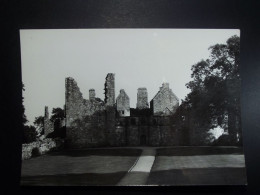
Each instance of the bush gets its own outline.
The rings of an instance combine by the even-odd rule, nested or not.
[[[213,142],[213,145],[218,146],[242,146],[242,142],[234,139],[232,136],[228,135],[221,135],[218,139]]]
[[[32,155],[30,156],[35,157],[36,157],[41,155],[38,147],[36,147],[32,149]]]

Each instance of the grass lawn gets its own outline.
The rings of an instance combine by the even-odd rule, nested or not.
[[[152,171],[149,176],[146,184],[151,185],[163,185],[161,186],[168,185],[178,186],[191,185],[244,185],[247,183],[246,178],[246,173],[245,168],[202,168],[204,169],[196,168],[191,168],[187,169],[174,169],[165,171]]]
[[[243,153],[242,148],[230,147],[174,147],[172,148],[161,148],[157,149],[156,159],[155,160],[151,171],[147,181],[147,185],[175,185],[179,186],[186,185],[246,185],[246,177],[245,162]]]
[[[123,172],[108,173],[102,174],[94,173],[72,174],[51,175],[33,176],[22,177],[21,184],[24,186],[113,186],[117,184],[123,177],[126,173],[125,171]]]
[[[242,148],[236,147],[179,147],[151,148],[147,147],[141,148],[132,148],[95,148],[80,150],[73,150],[54,152],[38,157],[23,161],[22,166],[22,172],[21,185],[26,186],[90,186],[139,185],[171,185],[175,186],[190,185],[242,185],[246,184],[246,176],[244,156]],[[155,156],[151,171],[127,172],[135,163],[141,152],[143,157],[148,156]]]
[[[134,163],[143,150],[139,149],[123,149],[114,148],[110,149],[92,149],[55,152],[27,160],[22,161],[22,172],[21,185],[66,185],[116,185],[127,172]]]

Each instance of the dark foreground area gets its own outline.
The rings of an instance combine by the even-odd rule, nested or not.
[[[234,147],[157,147],[132,147],[127,148],[102,148],[53,152],[42,156],[23,161],[21,183],[22,186],[98,186],[131,185],[173,185],[177,186],[190,185],[244,185],[247,183],[244,157],[242,148]]]

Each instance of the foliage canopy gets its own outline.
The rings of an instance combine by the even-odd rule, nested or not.
[[[208,59],[200,61],[191,67],[192,72],[191,76],[193,80],[186,84],[186,87],[190,89],[191,91],[182,102],[177,111],[176,116],[181,122],[182,128],[186,128],[193,129],[197,127],[204,127],[205,131],[220,126],[236,141],[237,134],[241,134],[240,105],[240,79],[239,70],[240,38],[236,35],[229,38],[226,42],[226,44],[217,44],[210,47],[209,48],[211,54]]]

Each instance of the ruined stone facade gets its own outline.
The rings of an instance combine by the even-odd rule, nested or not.
[[[73,78],[69,77],[70,78],[66,78],[65,85],[66,92],[65,93],[65,99],[66,127],[70,127],[71,123],[77,119],[81,119],[85,116],[89,116],[94,114],[97,111],[103,110],[104,108],[104,103],[101,99],[93,97],[93,90],[91,95],[91,99],[89,100],[84,99],[76,82]]]
[[[115,74],[109,73],[105,80],[105,97],[103,102],[100,98],[95,97],[95,89],[89,89],[89,99],[84,99],[76,82],[73,78],[66,78],[65,107],[66,139],[66,143],[69,148],[98,147],[111,146],[137,146],[141,145],[154,146],[183,145],[183,133],[175,129],[174,124],[171,117],[178,106],[178,99],[173,93],[168,84],[164,84],[151,102],[151,108],[149,108],[148,99],[148,93],[146,88],[139,88],[137,95],[137,108],[130,108],[130,98],[122,88],[115,102]]]
[[[73,147],[81,147],[96,146],[101,144],[104,140],[105,117],[103,112],[105,108],[104,100],[103,102],[101,99],[95,97],[95,92],[92,90],[90,90],[90,100],[84,99],[76,82],[74,79],[69,77],[68,79],[67,77],[65,82],[66,88],[65,96],[66,132],[66,136],[68,144]]]
[[[49,113],[48,108],[49,107],[45,106],[44,122],[44,135],[47,136],[54,131],[54,125],[52,121],[50,121],[49,117]]]
[[[153,99],[152,99],[150,103],[150,107],[153,113],[153,115],[167,115],[174,114],[179,105],[179,100],[169,87],[169,83],[163,83],[162,86],[158,92]]]
[[[71,78],[67,78],[66,83],[66,119],[67,137],[68,141],[72,147],[79,147],[112,146],[126,146],[149,145],[153,146],[166,145],[176,145],[180,144],[179,141],[180,133],[175,131],[170,122],[170,117],[165,115],[174,114],[174,109],[171,107],[177,104],[171,101],[177,99],[173,94],[167,85],[160,90],[163,95],[156,96],[152,101],[157,102],[160,100],[164,107],[169,109],[169,112],[164,112],[164,116],[156,116],[151,114],[148,103],[148,94],[146,88],[139,88],[137,95],[137,111],[130,114],[130,99],[124,90],[120,90],[120,93],[117,98],[115,104],[115,74],[109,73],[106,78],[105,85],[105,101],[95,102],[95,93],[93,89],[90,90],[89,100],[83,99],[80,91],[75,81]]]

